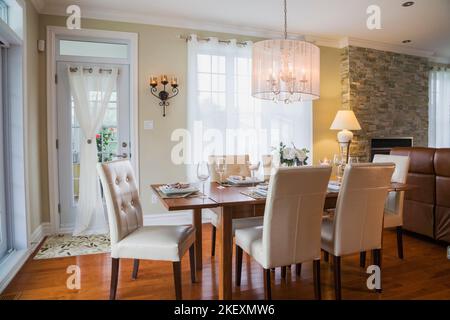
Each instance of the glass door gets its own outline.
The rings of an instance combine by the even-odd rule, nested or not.
[[[4,113],[4,103],[3,94],[2,94],[5,83],[3,83],[4,74],[3,69],[3,54],[5,49],[0,48],[0,260],[6,253],[8,248],[7,229],[8,231],[7,225],[5,195],[5,165],[4,138]]]
[[[130,142],[129,70],[127,65],[84,64],[65,62],[57,62],[58,75],[57,94],[58,118],[58,163],[59,169],[60,217],[60,227],[69,229],[74,226],[79,192],[80,157],[80,142],[83,137],[81,130],[75,115],[74,102],[70,89],[67,68],[76,65],[83,68],[98,67],[104,68],[119,67],[119,73],[118,80],[114,89],[101,127],[96,136],[96,140],[99,162],[107,162],[119,159],[129,158]],[[91,93],[92,99],[97,96],[96,91]]]

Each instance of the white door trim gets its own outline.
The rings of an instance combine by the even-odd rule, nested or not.
[[[138,132],[139,125],[138,118],[139,114],[138,103],[138,33],[132,33],[89,29],[71,30],[63,27],[47,26],[47,75],[46,79],[47,85],[47,133],[48,155],[48,166],[50,217],[51,232],[56,233],[60,232],[60,222],[58,208],[59,200],[58,179],[58,161],[56,145],[57,134],[56,91],[55,81],[56,67],[56,36],[71,36],[108,39],[117,40],[125,40],[129,42],[130,46],[130,88],[131,126],[130,130],[132,162],[139,184],[139,150],[138,145],[139,141]]]

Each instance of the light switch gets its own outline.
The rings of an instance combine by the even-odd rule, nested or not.
[[[145,121],[144,122],[144,130],[153,130],[154,128],[154,121],[152,120],[147,120]]]

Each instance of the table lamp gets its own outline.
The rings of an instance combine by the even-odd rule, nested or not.
[[[340,143],[341,148],[346,148],[347,163],[348,163],[350,146],[353,139],[354,135],[350,130],[358,131],[362,129],[353,111],[349,110],[340,110],[337,114],[330,128],[332,130],[342,130],[337,134],[339,145]]]

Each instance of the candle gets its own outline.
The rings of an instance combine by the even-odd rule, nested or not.
[[[324,159],[320,161],[320,165],[324,165],[327,166],[331,164],[331,162],[326,156]]]
[[[173,85],[177,85],[178,83],[177,82],[177,78],[175,77],[173,77],[171,81],[172,86]]]
[[[152,86],[156,86],[157,84],[157,78],[155,77],[151,77],[150,80],[150,85]]]
[[[161,81],[162,83],[166,82],[167,84],[168,80],[166,75],[162,75],[164,76],[161,76]]]

